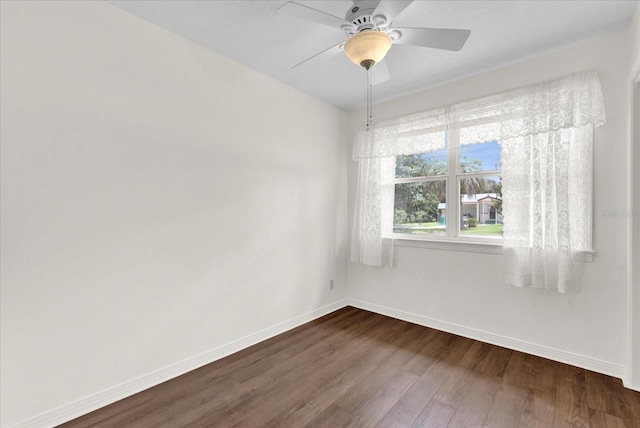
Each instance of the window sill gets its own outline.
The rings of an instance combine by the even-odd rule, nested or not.
[[[436,240],[432,239],[406,238],[405,237],[399,238],[394,237],[388,241],[393,240],[394,247],[405,247],[444,250],[449,251],[456,251],[471,252],[491,254],[503,254],[503,248],[502,243],[461,241],[455,241],[443,239]],[[593,262],[595,251],[585,251],[584,262]]]

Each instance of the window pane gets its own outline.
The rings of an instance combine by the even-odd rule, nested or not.
[[[446,231],[446,206],[445,202],[446,190],[446,181],[440,180],[427,182],[395,184],[394,220],[393,233],[412,234],[437,234],[444,235]]]
[[[501,177],[497,176],[491,176],[489,177],[467,177],[460,179],[460,191],[461,235],[469,235],[502,238],[502,192]]]
[[[497,141],[493,141],[484,143],[460,145],[459,171],[464,173],[469,172],[487,171],[500,170],[500,146]]]
[[[396,178],[405,178],[427,176],[443,175],[447,173],[447,148],[419,154],[396,156]]]

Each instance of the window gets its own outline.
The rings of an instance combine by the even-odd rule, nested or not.
[[[485,239],[502,240],[502,198],[500,168],[501,163],[500,146],[497,141],[478,142],[473,141],[465,145],[464,132],[445,132],[445,147],[418,154],[396,156],[394,188],[393,232],[397,237],[431,239],[459,239],[468,241]],[[464,135],[461,142],[460,135]]]
[[[393,232],[401,234],[446,236],[446,215],[448,155],[447,148],[419,154],[396,156],[396,163],[394,189],[394,217]]]
[[[505,283],[518,286],[548,288],[563,292],[579,288],[582,263],[592,253],[591,236],[591,190],[594,128],[606,124],[602,89],[596,71],[588,70],[560,78],[443,107],[377,122],[371,129],[365,128],[356,133],[352,158],[358,162],[358,178],[351,243],[351,260],[372,266],[391,265],[393,260],[393,238],[416,238],[455,241],[454,245],[439,243],[442,248],[484,250],[501,247],[505,262]],[[478,241],[498,243],[498,245],[468,245],[463,242]]]

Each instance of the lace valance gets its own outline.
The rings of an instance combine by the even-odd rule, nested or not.
[[[425,152],[442,148],[446,146],[447,109],[441,108],[382,121],[376,124],[368,131],[363,128],[357,133],[353,155],[353,160],[389,157]]]
[[[374,123],[370,131],[359,130],[354,146],[353,160],[388,157],[425,152],[445,147],[447,130],[458,129],[460,133],[460,144],[472,144],[495,140],[499,141],[569,128],[579,128],[589,125],[596,127],[606,123],[602,90],[596,71],[584,71],[558,79],[529,86],[436,109]]]

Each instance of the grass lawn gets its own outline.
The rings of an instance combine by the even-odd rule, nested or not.
[[[474,228],[466,228],[461,231],[461,235],[502,235],[503,225],[501,224],[489,224],[487,225],[478,225]]]
[[[394,225],[393,228],[394,233],[411,234],[435,234],[433,233],[441,234],[445,234],[445,226],[440,224],[437,222],[430,222],[426,223],[408,223],[404,224]]]
[[[445,234],[445,226],[440,224],[437,222],[430,222],[428,223],[410,223],[395,225],[393,227],[394,233],[409,234]],[[479,235],[502,236],[502,224],[490,224],[488,225],[479,225],[474,228],[468,228],[461,230],[461,235]]]

